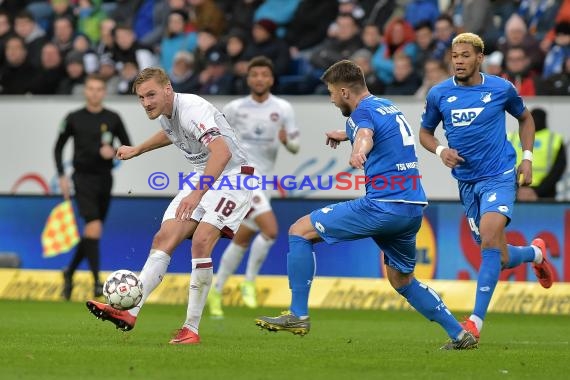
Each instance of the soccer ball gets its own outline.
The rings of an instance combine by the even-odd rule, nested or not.
[[[107,299],[109,305],[118,310],[128,310],[136,306],[141,301],[143,294],[143,289],[141,281],[136,274],[128,270],[117,270],[109,275],[103,286],[103,293]]]

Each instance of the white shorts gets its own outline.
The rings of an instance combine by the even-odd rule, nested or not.
[[[269,211],[272,211],[271,203],[270,202],[270,198],[266,192],[262,188],[257,188],[252,191],[253,195],[252,196],[251,207],[247,217],[243,220],[242,224],[254,231],[258,231],[259,227],[255,221],[258,216]]]
[[[230,189],[226,188],[215,190],[220,182],[216,182],[213,187],[205,193],[200,202],[190,217],[199,222],[205,222],[214,226],[219,229],[224,237],[233,238],[234,233],[238,230],[239,226],[251,208],[252,191],[245,189]],[[162,222],[175,218],[176,211],[182,199],[192,192],[192,188],[185,183],[183,189],[176,196],[169,205],[164,214]]]

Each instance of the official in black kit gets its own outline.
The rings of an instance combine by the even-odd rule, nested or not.
[[[85,107],[68,114],[61,125],[54,151],[60,187],[65,200],[70,198],[70,183],[64,171],[62,155],[65,144],[71,136],[74,142],[72,179],[74,184],[76,202],[81,216],[85,222],[83,233],[74,255],[69,265],[63,272],[64,282],[63,299],[70,300],[73,288],[73,275],[82,260],[86,258],[94,278],[94,293],[96,297],[102,295],[102,285],[99,278],[99,241],[102,235],[103,225],[110,203],[113,179],[111,174],[115,152],[113,142],[117,137],[122,145],[131,145],[127,131],[119,115],[103,107],[103,101],[106,94],[106,84],[104,78],[91,74],[85,81],[84,95],[86,103]]]

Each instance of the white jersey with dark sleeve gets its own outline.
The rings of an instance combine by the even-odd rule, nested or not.
[[[209,102],[196,95],[175,93],[172,115],[170,119],[163,115],[159,117],[160,124],[174,145],[178,147],[194,167],[194,172],[202,175],[210,155],[207,147],[210,142],[217,138],[224,138],[232,156],[221,175],[240,174],[242,166],[249,165],[246,153],[241,147],[234,131],[230,126],[222,113]]]
[[[237,99],[229,103],[222,110],[229,123],[235,130],[250,162],[254,167],[257,175],[267,175],[271,173],[275,164],[278,150],[281,143],[278,136],[280,130],[284,128],[289,139],[295,139],[299,134],[299,130],[295,124],[294,112],[290,102],[271,94],[264,102],[260,103],[254,100],[251,95]]]

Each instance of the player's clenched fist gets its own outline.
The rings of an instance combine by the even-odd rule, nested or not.
[[[453,168],[459,165],[465,161],[458,153],[457,150],[450,148],[445,148],[441,153],[441,157],[442,161],[447,167],[452,168]]]
[[[127,160],[131,158],[135,157],[139,155],[138,149],[135,147],[123,145],[118,148],[117,152],[116,157],[121,160]]]

